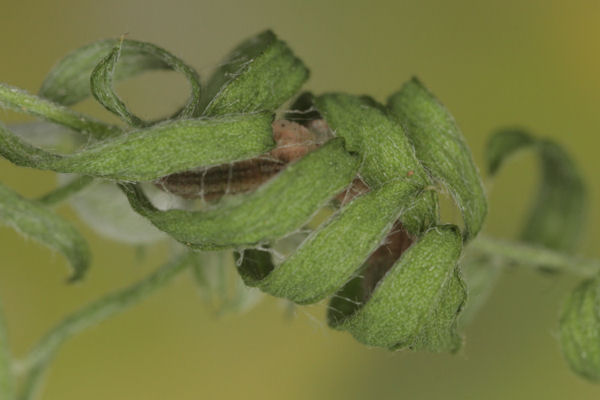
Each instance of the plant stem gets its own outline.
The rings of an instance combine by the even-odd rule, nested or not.
[[[163,266],[153,273],[142,280],[126,288],[108,295],[86,306],[67,317],[42,338],[23,360],[18,363],[18,370],[26,375],[19,400],[30,400],[34,397],[46,367],[64,342],[72,336],[122,311],[144,299],[158,289],[165,285],[180,272],[190,265],[190,253],[185,253]]]
[[[521,266],[539,269],[541,267],[559,272],[567,272],[578,276],[589,277],[596,275],[600,272],[600,260],[584,259],[575,256],[528,244],[521,242],[515,242],[482,236],[480,236],[469,244],[468,248],[481,253],[500,259],[504,262],[517,264]]]
[[[43,205],[48,206],[53,206],[61,202],[71,196],[75,194],[93,182],[93,178],[89,176],[81,176],[76,178],[67,184],[53,190],[37,199],[37,201]]]
[[[12,369],[12,361],[4,317],[1,308],[0,311],[0,398],[8,400],[14,400],[14,377]]]

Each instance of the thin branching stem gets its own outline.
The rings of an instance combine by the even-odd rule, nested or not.
[[[8,400],[14,399],[14,378],[12,368],[12,360],[5,323],[3,314],[0,308],[0,398]]]
[[[53,206],[67,199],[71,196],[77,193],[86,187],[93,182],[93,178],[89,176],[81,176],[64,185],[57,188],[38,198],[37,201],[42,204],[46,206]]]
[[[547,249],[539,246],[532,245],[522,242],[517,242],[481,236],[469,244],[469,249],[478,252],[500,259],[507,263],[517,264],[523,267],[542,268],[558,271],[565,272],[584,277],[590,277],[596,275],[600,272],[600,260],[578,258],[572,255]]]
[[[180,272],[190,265],[190,254],[185,254],[169,262],[147,277],[131,286],[108,295],[86,306],[67,317],[42,338],[24,359],[17,364],[17,371],[26,374],[19,400],[28,400],[33,399],[42,377],[45,367],[54,356],[65,341],[74,335],[122,311],[146,298],[156,290],[166,285]]]

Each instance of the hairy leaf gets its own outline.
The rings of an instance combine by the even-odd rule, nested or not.
[[[364,261],[382,242],[396,220],[414,199],[418,190],[408,182],[400,181],[391,181],[351,202],[327,222],[325,226],[312,233],[286,261],[268,275],[259,275],[268,271],[257,269],[252,278],[256,281],[260,280],[259,286],[262,290],[279,297],[283,297],[301,304],[313,303],[331,295],[341,286],[360,268]],[[252,271],[241,271],[243,275],[249,275]]]
[[[432,228],[416,243],[408,249],[378,284],[368,300],[361,296],[361,278],[349,282],[331,304],[328,316],[330,325],[338,329],[348,330],[357,340],[368,345],[384,347],[392,349],[407,348],[415,350],[442,351],[456,351],[462,342],[456,331],[457,317],[465,301],[466,290],[456,265],[463,245],[459,231],[455,226],[446,225]]]
[[[146,217],[156,226],[184,244],[204,250],[232,247],[250,246],[275,240],[300,228],[314,213],[352,181],[358,165],[357,159],[345,151],[342,139],[331,141],[298,161],[287,166],[285,170],[250,194],[237,196],[236,201],[203,211],[191,211],[177,210],[159,211],[149,201],[140,188],[129,184],[120,184],[135,211]]]
[[[214,165],[252,157],[269,151],[274,145],[271,126],[272,115],[265,113],[220,117],[169,121],[90,145],[81,151],[68,155],[55,154],[32,146],[10,132],[7,128],[0,124],[0,155],[17,165],[62,172],[133,181],[143,181],[152,180],[168,174],[200,166]]]
[[[91,95],[90,84],[90,79],[92,72],[99,62],[108,55],[120,43],[120,39],[108,39],[95,42],[82,47],[65,56],[50,72],[43,83],[39,92],[40,96],[67,106],[83,100]],[[117,81],[131,77],[147,71],[169,69],[170,65],[165,60],[150,53],[138,52],[135,47],[123,46],[120,53],[119,62],[115,68],[113,80]]]
[[[403,86],[401,90],[391,96],[388,100],[388,106],[392,114],[398,118],[414,146],[417,156],[433,177],[444,185],[453,197],[463,216],[465,227],[464,238],[468,240],[476,236],[481,229],[487,213],[487,203],[481,179],[462,134],[450,113],[417,79],[414,78]]]
[[[101,60],[92,72],[90,80],[91,90],[95,98],[107,109],[120,117],[131,126],[140,127],[152,125],[152,122],[144,121],[130,112],[124,103],[113,90],[116,68],[122,55],[144,57],[148,59],[153,58],[165,64],[171,69],[182,73],[187,79],[191,87],[191,95],[186,104],[175,116],[179,118],[193,118],[200,114],[200,107],[201,85],[198,75],[195,70],[187,65],[182,61],[165,50],[153,44],[129,40],[120,40],[106,57]]]
[[[371,99],[343,94],[326,94],[315,98],[315,104],[337,137],[345,138],[347,149],[361,156],[360,176],[370,188],[376,188],[393,180],[404,181],[416,187],[425,188],[431,184],[429,178],[416,156],[413,148],[400,125],[382,111],[383,106],[377,104]],[[431,191],[422,196],[403,216],[402,223],[409,232],[418,234],[437,222],[438,218],[437,196]]]
[[[90,253],[87,243],[69,222],[33,201],[25,199],[12,190],[0,183],[0,223],[10,226],[25,236],[30,237],[47,246],[62,253],[69,261],[73,270],[70,280],[74,281],[83,277],[90,264]]]
[[[556,250],[569,252],[574,251],[585,225],[587,210],[586,191],[584,182],[573,160],[559,145],[549,140],[539,139],[521,130],[510,129],[499,131],[490,138],[487,148],[488,171],[492,176],[496,174],[503,163],[518,151],[528,149],[535,149],[540,156],[541,178],[537,195],[521,234],[522,240]]]
[[[223,64],[214,74],[208,83],[204,98],[206,104],[205,115],[219,115],[260,110],[274,110],[294,95],[308,78],[309,72],[302,62],[296,57],[283,41],[279,40],[272,31],[266,31],[244,42],[234,49]]]
[[[28,93],[24,90],[0,83],[0,107],[33,115],[44,119],[51,122],[63,125],[69,128],[89,135],[97,139],[105,138],[121,134],[121,129],[115,126],[106,124],[93,119],[63,106]]]
[[[564,305],[560,320],[560,339],[564,356],[573,370],[578,374],[585,378],[595,382],[600,382],[600,277],[583,281],[571,294]]]

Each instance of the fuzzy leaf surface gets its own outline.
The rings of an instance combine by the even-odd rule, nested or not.
[[[266,31],[238,45],[209,80],[204,98],[206,105],[203,115],[221,115],[233,113],[243,113],[261,110],[274,110],[298,92],[303,83],[308,79],[309,72],[305,65],[294,55],[285,42],[279,40],[272,31]]]
[[[201,166],[215,165],[253,157],[269,151],[274,145],[271,126],[272,115],[265,113],[256,113],[244,115],[169,121],[92,144],[84,149],[69,155],[60,155],[40,149],[24,141],[0,124],[0,155],[17,165],[59,172],[72,173],[130,181],[149,181],[171,173],[182,171]]]
[[[120,185],[127,196],[133,209],[150,220],[156,227],[166,232],[175,239],[189,246],[205,250],[249,246],[270,242],[298,229],[336,194],[349,184],[356,173],[358,162],[355,157],[345,151],[342,139],[333,140],[296,162],[289,165],[282,172],[250,194],[237,196],[234,202],[210,209],[198,211],[173,210],[159,211],[151,203],[138,186],[127,184]]]
[[[573,371],[587,379],[596,382],[600,382],[600,278],[596,278],[583,281],[570,295],[564,305],[560,320],[560,341],[562,346],[563,354]]]
[[[427,169],[434,179],[443,184],[451,194],[462,214],[465,226],[464,239],[469,240],[476,236],[481,229],[487,213],[487,202],[480,176],[474,163],[469,149],[451,113],[415,78],[405,84],[400,91],[392,95],[388,100],[388,107],[390,111],[401,123],[415,148],[417,157]]]
[[[184,107],[173,117],[182,118],[192,118],[200,115],[200,107],[201,87],[200,80],[196,71],[181,60],[165,50],[150,43],[128,40],[121,40],[114,47],[107,56],[103,58],[93,70],[90,79],[90,85],[92,93],[96,100],[111,112],[119,116],[130,126],[142,127],[151,125],[155,122],[145,121],[133,114],[115,92],[113,86],[116,76],[117,67],[122,57],[137,57],[143,59],[157,59],[157,64],[163,63],[173,70],[182,73],[188,81],[191,87],[191,95]],[[143,71],[142,67],[137,73]]]

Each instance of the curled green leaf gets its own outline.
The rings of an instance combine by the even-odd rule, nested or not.
[[[108,39],[95,42],[82,47],[65,56],[48,74],[39,92],[39,96],[67,106],[83,100],[91,95],[90,84],[90,79],[92,72],[99,62],[109,54],[119,43],[119,39]],[[113,80],[117,81],[137,75],[146,71],[167,69],[171,68],[168,63],[153,54],[140,52],[125,45],[121,50],[119,61],[115,69]]]
[[[69,155],[61,155],[49,152],[28,144],[0,124],[0,155],[17,165],[60,172],[71,173],[131,181],[149,181],[171,173],[187,170],[195,167],[215,165],[252,157],[268,152],[274,145],[271,126],[272,115],[266,113],[245,114],[220,117],[169,121],[90,145],[84,149]]]
[[[106,124],[74,111],[61,105],[28,93],[21,89],[0,83],[0,107],[36,116],[51,122],[59,124],[80,132],[88,134],[97,139],[101,139],[121,134],[121,129],[115,126]]]
[[[578,374],[587,379],[596,382],[600,382],[600,278],[596,277],[582,282],[569,296],[563,307],[560,320],[560,339],[564,356],[573,370]]]
[[[461,236],[456,226],[446,225],[432,228],[424,234],[422,238],[408,249],[377,285],[372,293],[366,288],[361,277],[351,280],[333,299],[329,307],[328,317],[330,325],[338,329],[347,330],[359,341],[368,345],[384,347],[392,349],[407,348],[414,350],[443,351],[455,351],[460,347],[461,339],[456,330],[457,318],[465,301],[466,291],[457,264],[462,248]]]
[[[271,242],[302,227],[312,215],[351,182],[358,166],[357,159],[345,150],[342,139],[333,140],[296,162],[289,165],[282,172],[250,194],[237,196],[235,201],[221,205],[211,209],[196,211],[175,210],[159,211],[154,207],[139,187],[129,184],[119,184],[127,196],[133,209],[150,220],[156,227],[166,232],[175,239],[189,246],[205,250],[248,246]]]
[[[475,237],[481,229],[487,213],[487,203],[481,179],[462,134],[448,110],[415,78],[403,85],[401,90],[391,96],[388,100],[388,107],[392,114],[399,119],[415,149],[417,157],[427,169],[434,179],[440,181],[447,189],[454,199],[463,216],[465,227],[464,238],[469,240]]]
[[[404,181],[414,186],[425,188],[431,184],[428,175],[415,155],[414,149],[405,134],[402,126],[382,110],[383,106],[377,104],[371,99],[343,94],[326,94],[315,98],[315,104],[337,137],[345,138],[347,149],[361,156],[360,176],[369,187],[375,188],[394,180]],[[409,232],[418,234],[438,222],[438,210],[437,197],[432,190],[421,197],[403,217],[402,223]]]
[[[75,281],[83,277],[90,264],[90,252],[86,241],[69,222],[33,201],[24,198],[0,183],[0,223],[10,226],[25,236],[30,237],[47,246],[63,254],[69,261],[73,270],[70,280]]]
[[[351,202],[336,214],[321,228],[311,234],[290,257],[268,275],[254,275],[253,280],[260,280],[259,287],[264,291],[273,295],[286,298],[300,304],[314,303],[331,295],[347,282],[374,250],[379,247],[392,227],[393,222],[401,216],[417,196],[418,189],[404,181],[391,181]],[[247,275],[251,271],[242,271]]]
[[[524,131],[516,129],[508,129],[496,132],[490,139],[487,148],[487,154],[488,171],[492,176],[496,174],[503,163],[518,151],[529,149],[536,150],[540,157],[541,179],[536,198],[531,206],[529,215],[521,233],[521,239],[530,243],[561,251],[571,252],[575,249],[584,227],[587,213],[586,187],[574,161],[561,146],[550,140],[538,139]]]
[[[308,78],[309,72],[303,63],[293,53],[283,41],[279,40],[271,30],[262,33],[242,43],[234,49],[208,82],[204,98],[205,106],[204,115],[219,115],[260,110],[274,110],[294,95]]]
[[[136,127],[152,126],[152,122],[144,121],[130,112],[126,106],[113,89],[113,83],[118,64],[122,54],[129,56],[138,55],[147,59],[154,58],[170,68],[183,74],[191,85],[191,96],[182,109],[175,115],[179,118],[193,118],[200,114],[200,107],[201,85],[198,75],[195,70],[167,51],[153,44],[129,40],[120,40],[106,57],[101,60],[92,72],[90,80],[91,90],[95,98],[108,110],[119,116],[130,125]]]

